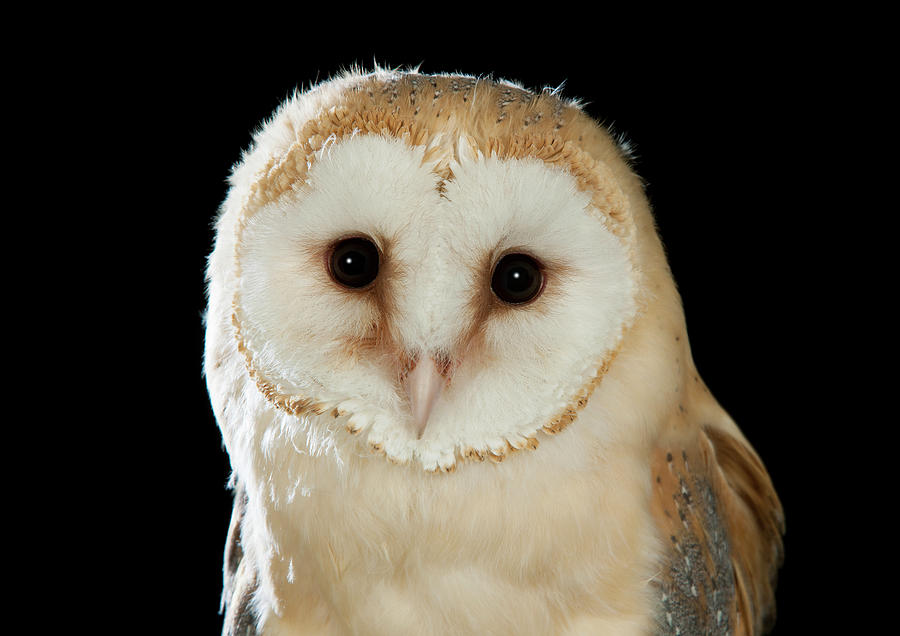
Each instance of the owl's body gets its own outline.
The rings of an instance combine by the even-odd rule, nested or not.
[[[781,549],[781,509],[764,468],[735,425],[705,388],[692,362],[681,307],[641,186],[619,146],[578,108],[549,93],[533,94],[508,84],[458,77],[379,72],[336,79],[288,101],[262,131],[232,178],[211,260],[206,367],[210,393],[235,472],[236,504],[226,557],[226,634],[758,634],[773,609],[773,584]],[[370,274],[355,267],[370,251]]]

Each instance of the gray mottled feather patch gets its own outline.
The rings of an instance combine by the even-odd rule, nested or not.
[[[245,558],[241,542],[241,525],[247,505],[247,497],[244,487],[240,482],[236,482],[234,488],[234,506],[227,539],[224,557],[224,583],[220,612],[223,608],[225,612],[222,636],[257,636],[256,622],[252,607],[252,601],[257,585],[257,578],[255,570]]]
[[[670,557],[666,570],[657,582],[660,594],[660,614],[658,618],[658,634],[667,636],[724,635],[733,633],[732,617],[735,599],[735,580],[727,533],[714,492],[708,480],[688,473],[686,457],[684,462],[667,462],[678,481],[679,489],[672,496],[671,510],[678,516],[673,518],[677,531],[670,536]]]
[[[257,584],[256,573],[248,570],[247,563],[243,562],[240,567],[236,579],[235,591],[227,610],[223,626],[222,636],[257,636],[256,618],[251,605]]]

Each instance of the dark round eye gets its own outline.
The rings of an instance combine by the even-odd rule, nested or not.
[[[361,237],[355,237],[340,241],[333,249],[330,260],[330,272],[334,280],[344,286],[351,288],[362,288],[374,281],[379,271],[379,255],[377,247],[371,240]]]
[[[536,260],[526,254],[507,254],[495,266],[491,281],[491,287],[493,291],[502,301],[513,304],[525,303],[533,299],[541,292],[543,285],[543,277],[540,265]]]

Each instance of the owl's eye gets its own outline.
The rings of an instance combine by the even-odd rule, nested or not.
[[[543,275],[539,263],[533,258],[525,254],[515,253],[504,256],[495,266],[491,281],[491,287],[496,296],[506,303],[515,304],[526,303],[539,295],[543,287]]]
[[[340,241],[334,246],[329,261],[330,274],[335,281],[343,286],[351,288],[361,288],[370,284],[377,276],[379,269],[379,254],[378,249],[372,241],[363,237],[355,237]]]

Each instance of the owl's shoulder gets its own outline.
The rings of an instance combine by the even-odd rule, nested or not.
[[[247,495],[242,483],[236,481],[234,489],[234,504],[224,556],[224,583],[221,606],[225,611],[222,636],[257,636],[256,621],[250,606],[257,587],[257,572],[251,560],[245,557],[242,541],[242,526],[247,504]]]
[[[714,633],[757,634],[766,630],[774,620],[774,595],[775,577],[782,558],[783,513],[768,474],[753,450],[744,441],[715,425],[699,426],[691,435],[672,435],[654,449],[651,463],[653,486],[652,513],[665,546],[661,573],[657,580],[659,629],[662,634]]]

